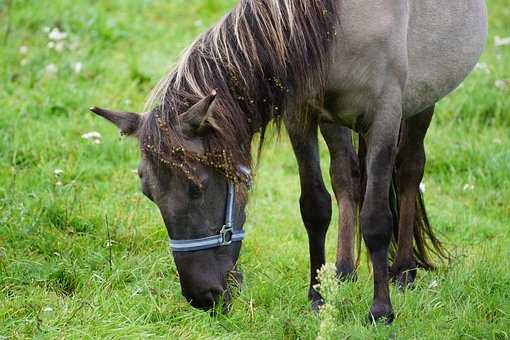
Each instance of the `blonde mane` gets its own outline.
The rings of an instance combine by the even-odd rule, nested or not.
[[[142,146],[149,144],[161,154],[167,153],[179,144],[179,115],[186,111],[189,107],[216,89],[218,101],[214,119],[222,129],[208,137],[206,143],[210,152],[227,151],[236,163],[251,164],[250,146],[251,140],[255,133],[259,132],[263,135],[268,124],[272,121],[279,123],[291,103],[295,116],[307,112],[307,101],[314,98],[322,99],[325,84],[330,48],[334,40],[337,15],[335,6],[336,0],[241,0],[239,4],[217,24],[201,36],[186,50],[176,68],[163,78],[151,94],[146,105],[149,111],[140,135]]]

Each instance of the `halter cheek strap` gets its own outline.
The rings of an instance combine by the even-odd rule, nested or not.
[[[230,182],[229,182],[228,187],[225,216],[225,222],[218,235],[201,238],[185,240],[174,240],[170,239],[170,247],[173,252],[187,252],[203,250],[216,248],[230,245],[233,242],[239,242],[243,240],[245,235],[243,230],[234,230],[235,222],[234,214],[235,212],[235,184]],[[251,177],[250,170],[245,167],[240,167],[238,171],[242,172],[251,183]]]

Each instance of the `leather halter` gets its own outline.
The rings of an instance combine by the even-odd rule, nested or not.
[[[201,238],[182,240],[174,240],[170,239],[170,247],[173,252],[189,252],[217,248],[227,246],[234,242],[239,242],[243,240],[245,235],[242,229],[235,230],[235,220],[234,216],[235,210],[235,184],[229,181],[226,202],[225,219],[224,224],[217,235]],[[238,170],[247,178],[249,187],[251,184],[251,171],[246,167],[240,166]]]

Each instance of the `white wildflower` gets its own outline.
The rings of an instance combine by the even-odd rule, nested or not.
[[[65,40],[67,37],[67,33],[59,30],[59,28],[53,28],[48,34],[49,39],[53,41],[58,41]]]
[[[58,185],[59,187],[63,185],[62,181],[58,181],[55,183],[57,187]]]
[[[55,51],[59,52],[59,53],[63,52],[63,51],[65,47],[64,43],[63,41],[59,41],[55,43]]]
[[[43,308],[43,312],[52,312],[53,310],[53,308],[48,306]]]
[[[496,36],[494,40],[494,43],[495,47],[500,47],[510,45],[510,37],[502,38],[498,36]]]
[[[501,89],[499,90],[503,90],[507,88],[508,86],[508,81],[504,80],[496,80],[495,83],[496,88]]]
[[[464,191],[470,191],[474,190],[474,185],[472,184],[467,183],[469,184],[465,184],[463,188]]]
[[[25,55],[28,54],[29,49],[28,48],[26,45],[22,45],[21,47],[20,45],[19,52],[21,55]]]
[[[51,27],[45,26],[43,28],[43,32],[48,33],[49,33],[51,29],[49,28]]]
[[[433,280],[429,285],[428,288],[430,289],[434,289],[438,287],[439,285],[439,284],[437,280]]]
[[[113,245],[117,243],[116,241],[109,239],[108,241],[107,239],[105,246],[108,248],[112,247]]]
[[[101,143],[101,139],[102,137],[100,133],[95,131],[91,131],[93,132],[89,132],[82,135],[82,138],[92,142],[96,144],[100,144]]]
[[[475,69],[487,73],[485,74],[490,74],[490,69],[488,64],[484,63],[477,63]]]
[[[55,42],[56,41],[49,41],[47,45],[48,49],[53,49],[57,52],[59,52],[59,53],[63,51],[65,47],[65,45],[63,41],[59,41]]]
[[[83,69],[83,64],[80,62],[76,62],[75,64],[74,62],[73,69],[76,74],[82,73],[81,72]]]
[[[62,169],[58,169],[58,168],[53,171],[55,172],[53,172],[56,177],[60,177],[64,172]]]
[[[82,135],[82,138],[89,139],[101,138],[101,134],[99,132],[93,131],[94,132],[90,132]]]
[[[52,75],[58,72],[58,68],[55,64],[51,63],[46,66],[45,70],[47,74]]]
[[[29,61],[27,58],[23,58],[20,62],[21,66],[25,66],[26,65],[30,62]]]
[[[420,189],[421,193],[425,193],[426,189],[425,183],[423,182],[421,182],[419,186],[419,191]]]

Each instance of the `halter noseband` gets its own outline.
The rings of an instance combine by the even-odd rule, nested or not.
[[[245,235],[243,229],[234,230],[235,222],[234,214],[235,210],[235,184],[229,181],[227,194],[225,216],[225,222],[218,235],[201,238],[184,240],[174,240],[170,239],[170,247],[173,252],[189,252],[216,248],[230,245],[233,242],[239,242],[243,240]],[[248,179],[248,186],[251,186],[251,172],[247,167],[241,166],[237,169]]]

